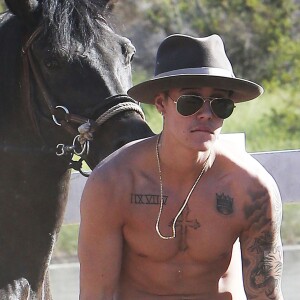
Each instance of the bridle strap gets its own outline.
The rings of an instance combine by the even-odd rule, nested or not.
[[[42,98],[46,106],[50,112],[53,117],[59,118],[59,114],[58,112],[57,105],[53,99],[50,96],[44,82],[41,77],[33,57],[32,58],[31,44],[36,36],[42,31],[40,26],[31,36],[27,42],[23,51],[24,57],[27,61],[27,70],[28,74],[27,78],[28,78],[27,86],[30,94],[29,71],[29,67],[31,68],[32,72],[40,90],[42,94]],[[64,119],[62,119],[60,125],[70,133],[73,135],[76,135],[76,131],[71,125],[71,123],[82,124],[88,121],[88,119],[80,116],[68,113]],[[33,116],[30,117],[33,119]]]

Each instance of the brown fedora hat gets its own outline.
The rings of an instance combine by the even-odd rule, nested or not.
[[[227,90],[232,92],[231,98],[236,102],[241,102],[251,100],[263,93],[263,88],[259,85],[253,82],[243,79],[235,77],[231,64],[225,52],[223,41],[218,35],[213,35],[203,38],[197,38],[180,34],[175,34],[166,38],[159,46],[156,59],[155,76],[149,80],[136,85],[128,90],[128,95],[140,102],[154,104],[154,97],[160,92],[178,87],[187,88],[210,87]]]

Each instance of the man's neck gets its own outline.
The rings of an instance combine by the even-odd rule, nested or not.
[[[174,145],[165,139],[163,135],[159,137],[157,148],[159,156],[161,166],[166,172],[171,173],[180,177],[180,178],[184,178],[185,176],[194,178],[197,173],[202,169],[207,159],[209,159],[207,164],[207,168],[211,167],[214,160],[214,156],[213,146],[209,149],[203,149],[197,150],[182,146],[178,144]]]

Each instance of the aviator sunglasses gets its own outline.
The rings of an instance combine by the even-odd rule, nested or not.
[[[215,116],[219,118],[224,119],[228,118],[232,113],[235,107],[233,100],[226,98],[203,97],[198,95],[181,95],[176,101],[168,95],[173,101],[176,105],[176,108],[179,114],[183,116],[189,116],[193,115],[199,111],[203,106],[206,101],[209,101],[210,106],[211,110]]]

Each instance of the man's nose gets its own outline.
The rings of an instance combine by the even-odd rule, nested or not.
[[[209,118],[209,119],[213,117],[214,115],[211,109],[210,103],[209,101],[205,101],[203,105],[199,111],[197,113],[197,117],[200,118]]]

